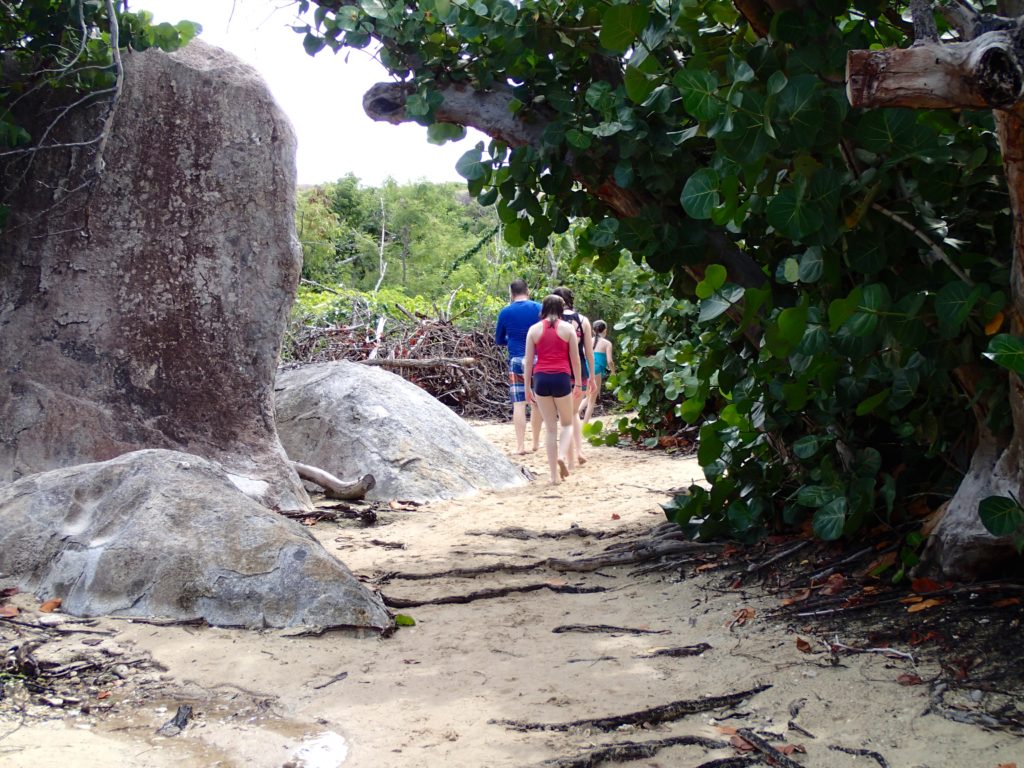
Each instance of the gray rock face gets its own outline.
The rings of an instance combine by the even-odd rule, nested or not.
[[[90,185],[84,185],[97,160],[87,149],[39,152],[13,199],[17,202],[0,241],[0,483],[53,468],[110,458],[140,448],[170,448],[215,459],[229,469],[240,488],[266,504],[288,509],[308,507],[309,500],[276,439],[271,391],[280,344],[301,265],[293,224],[295,134],[257,73],[230,54],[198,41],[171,55],[153,51],[125,56],[125,84],[101,160],[105,171]],[[58,125],[53,139],[68,142],[96,139],[106,113],[101,105],[76,111]],[[35,105],[41,119],[49,120],[53,112]],[[8,166],[7,185],[20,167]]]
[[[278,431],[290,458],[319,467],[348,480],[369,472],[376,478],[376,487],[367,495],[371,498],[388,499],[433,500],[466,495],[480,489],[501,488],[525,483],[523,472],[491,444],[477,435],[466,423],[422,389],[396,375],[374,367],[342,361],[305,366],[278,374],[275,397]]]
[[[391,626],[389,615],[377,596],[367,590],[299,524],[269,511],[238,491],[221,467],[200,457],[171,451],[149,450],[128,453],[107,462],[80,465],[28,476],[0,488],[0,572],[43,598],[62,597],[62,611],[81,616],[110,615],[161,617],[178,620],[202,619],[219,626],[332,628],[347,627],[378,631]]]

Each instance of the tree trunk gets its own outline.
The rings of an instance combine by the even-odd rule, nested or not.
[[[847,64],[848,96],[853,107],[966,108],[993,107],[1014,220],[1011,274],[1011,333],[1024,334],[1024,218],[1024,123],[1020,103],[1024,70],[1007,32],[989,32],[963,44],[918,43],[908,49],[849,52]],[[1014,496],[1021,499],[1024,486],[1024,388],[1018,376],[1010,374],[1009,398],[1013,419],[1013,433],[1008,446],[979,422],[979,440],[968,471],[929,540],[920,569],[966,580],[1005,572],[1016,552],[1008,538],[994,538],[982,525],[978,511],[979,503],[988,496]]]

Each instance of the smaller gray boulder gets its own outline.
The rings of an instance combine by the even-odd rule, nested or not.
[[[184,621],[202,619],[214,626],[325,628],[348,628],[381,631],[393,625],[383,604],[299,524],[275,513],[242,494],[220,466],[199,456],[166,450],[144,450],[124,454],[110,461],[74,466],[31,475],[0,488],[0,575],[43,598],[61,597],[63,611],[80,616],[112,615],[167,618]]]
[[[422,389],[396,375],[378,368],[342,361],[310,365],[278,373],[275,389],[276,422],[281,441],[290,459],[318,467],[346,480],[372,473],[377,483],[368,498],[428,501],[468,495],[478,490],[502,488],[525,483],[525,473],[493,445],[475,433],[463,420]]]

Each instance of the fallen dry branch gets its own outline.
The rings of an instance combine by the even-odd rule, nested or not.
[[[738,735],[747,742],[768,759],[769,763],[780,768],[804,768],[801,764],[791,759],[778,750],[771,746],[769,742],[749,728],[742,728],[737,730]]]
[[[699,655],[713,648],[707,643],[699,643],[693,645],[668,648],[660,648],[646,654],[635,655],[634,658],[640,658],[645,659],[661,657],[686,657]]]
[[[541,765],[553,768],[592,768],[608,762],[625,762],[653,756],[661,750],[670,747],[696,745],[709,749],[721,749],[729,746],[724,742],[700,736],[678,736],[642,742],[627,741],[591,749],[577,756],[569,758],[558,758],[546,761]]]
[[[590,625],[572,624],[570,625],[563,625],[556,627],[551,631],[554,633],[568,633],[572,632],[581,633],[599,633],[622,634],[640,635],[653,634],[668,634],[670,630],[653,630],[645,628],[633,628],[605,625]]]
[[[373,508],[357,509],[340,505],[334,508],[326,507],[319,507],[312,510],[278,510],[278,513],[288,518],[298,520],[307,524],[311,524],[321,521],[336,522],[342,519],[349,519],[358,520],[366,526],[375,525],[379,520],[376,512]]]
[[[424,390],[463,416],[477,418],[506,418],[509,412],[507,370],[507,350],[492,343],[492,328],[465,329],[455,326],[449,319],[420,317],[406,311],[400,316],[391,314],[378,334],[379,320],[365,303],[354,298],[352,309],[344,325],[319,326],[294,324],[287,331],[284,352],[290,366],[340,360],[387,367]]]
[[[890,768],[890,764],[882,755],[877,752],[865,749],[861,749],[849,748],[837,745],[828,745],[830,750],[836,751],[856,756],[868,757],[875,760],[879,764],[880,768]]]
[[[769,683],[745,691],[706,698],[676,701],[664,705],[626,714],[590,719],[584,719],[562,723],[538,723],[510,720],[489,720],[490,723],[504,726],[514,731],[568,731],[576,728],[598,730],[608,732],[625,725],[655,724],[674,721],[690,715],[733,706],[754,695],[772,687]]]
[[[447,365],[454,366],[473,366],[477,364],[477,359],[472,357],[462,358],[441,358],[419,359],[384,359],[378,358],[362,360],[358,362],[367,365],[394,368],[415,368],[419,369],[430,368]]]
[[[492,599],[519,593],[526,593],[546,589],[559,594],[588,594],[608,591],[603,587],[588,587],[542,583],[482,590],[462,595],[455,595],[423,600],[397,598],[381,595],[384,604],[392,608],[409,608],[432,605],[464,604],[480,600]]]

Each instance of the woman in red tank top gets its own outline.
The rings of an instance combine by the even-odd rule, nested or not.
[[[559,296],[549,295],[542,301],[541,320],[530,328],[527,334],[524,361],[524,383],[527,399],[540,410],[546,430],[546,447],[552,485],[569,475],[566,458],[567,452],[571,447],[574,413],[572,394],[575,382],[581,382],[581,368],[576,335],[571,325],[561,320],[565,304]],[[559,423],[561,433],[559,441]]]

